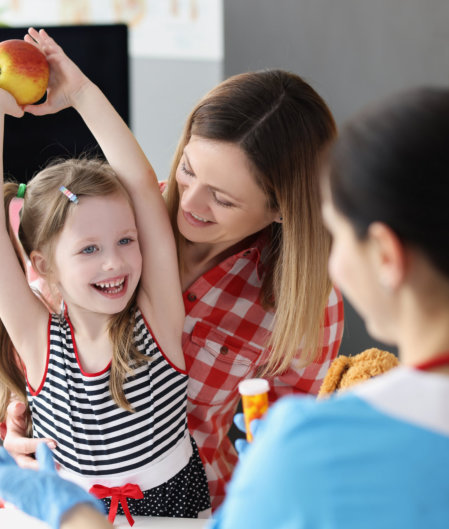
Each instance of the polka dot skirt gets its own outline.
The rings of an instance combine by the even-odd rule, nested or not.
[[[153,516],[176,517],[197,518],[199,512],[210,508],[209,492],[206,475],[194,440],[192,439],[193,453],[187,465],[166,483],[143,492],[144,499],[127,499],[129,509],[131,516]],[[110,497],[102,500],[109,512],[111,501]],[[120,503],[116,514],[123,515],[124,513]]]

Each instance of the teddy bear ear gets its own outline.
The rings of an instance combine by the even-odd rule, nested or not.
[[[343,376],[349,368],[351,361],[350,357],[340,355],[334,359],[329,368],[324,378],[318,394],[318,398],[322,398],[327,396],[339,389],[341,382]]]
[[[346,389],[365,381],[373,377],[384,373],[392,368],[397,366],[399,362],[395,355],[389,352],[375,348],[370,348],[359,353],[351,357],[351,363],[350,368],[344,374],[340,384],[340,389]]]
[[[362,364],[363,362],[368,377],[372,377],[381,374],[398,365],[399,365],[399,361],[397,357],[390,352],[376,348],[369,348],[356,355],[353,358]]]

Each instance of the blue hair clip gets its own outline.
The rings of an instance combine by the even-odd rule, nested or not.
[[[59,189],[70,201],[77,204],[79,201],[78,197],[64,186],[61,186]]]

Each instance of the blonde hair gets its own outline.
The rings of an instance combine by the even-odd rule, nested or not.
[[[179,196],[175,175],[185,147],[192,135],[214,140],[235,143],[245,152],[251,164],[256,182],[266,194],[268,208],[281,211],[282,224],[273,223],[269,230],[269,240],[264,262],[265,270],[260,296],[261,305],[275,310],[274,328],[266,346],[270,349],[265,374],[274,375],[287,369],[300,346],[303,351],[299,363],[304,366],[318,358],[323,339],[323,321],[331,286],[327,271],[327,264],[330,246],[330,237],[322,222],[319,197],[318,166],[319,152],[336,136],[336,127],[331,112],[321,97],[300,76],[280,70],[270,70],[236,75],[228,79],[206,94],[189,116],[175,155],[165,195],[174,232],[176,237],[181,270],[183,238],[177,227]]]
[[[106,196],[119,193],[126,197],[132,207],[129,196],[113,170],[107,163],[101,160],[84,158],[61,161],[52,164],[34,176],[27,186],[20,218],[18,235],[26,257],[30,256],[33,250],[43,251],[52,263],[53,246],[57,236],[63,228],[70,209],[77,206],[59,191],[60,186],[64,186],[77,196]],[[132,408],[124,395],[123,383],[128,373],[132,372],[132,368],[147,361],[146,357],[138,352],[133,342],[136,304],[136,292],[121,313],[111,316],[108,331],[113,349],[113,355],[111,364],[110,385],[111,394],[117,405],[132,412]],[[15,393],[22,401],[26,402],[26,389],[23,369],[4,326],[0,321],[0,419],[4,418],[11,393]],[[20,249],[11,228],[9,220],[9,206],[12,199],[17,195],[18,183],[9,182],[4,184],[4,195],[6,220],[10,236],[23,270],[25,269]]]

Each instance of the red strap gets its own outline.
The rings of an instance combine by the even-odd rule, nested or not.
[[[117,512],[119,503],[121,504],[126,517],[130,526],[134,526],[134,521],[129,511],[127,502],[127,498],[138,499],[143,499],[143,493],[138,485],[129,483],[121,487],[107,487],[97,484],[90,488],[89,492],[100,499],[111,497],[111,506],[109,511],[108,520],[112,523],[114,522]]]
[[[0,422],[0,439],[4,441],[7,431],[6,422],[2,422],[1,424]]]
[[[427,361],[418,364],[413,367],[416,369],[425,371],[436,367],[440,367],[445,365],[449,365],[449,352],[445,352],[440,355],[433,358]]]

